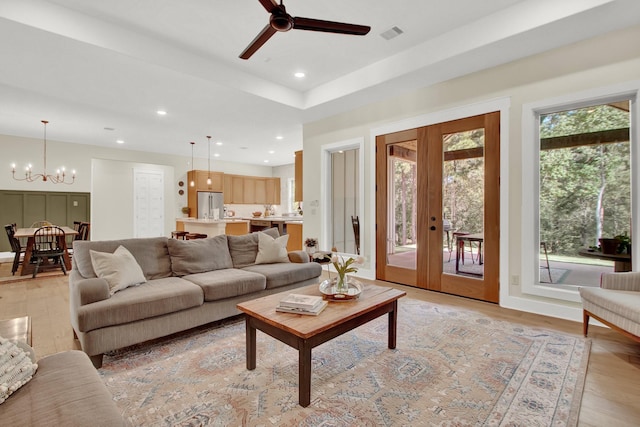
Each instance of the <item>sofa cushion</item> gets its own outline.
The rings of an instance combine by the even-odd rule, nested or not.
[[[145,238],[127,239],[108,241],[83,241],[77,240],[73,242],[74,253],[72,258],[74,266],[84,278],[90,278],[97,277],[92,265],[89,250],[112,253],[121,245],[125,247],[134,257],[142,269],[146,279],[149,280],[168,277],[172,276],[171,262],[167,246],[167,237],[156,237],[154,238]]]
[[[258,251],[258,231],[250,234],[235,236],[227,235],[229,250],[234,268],[242,268],[254,264],[255,262]],[[272,228],[262,231],[271,237],[276,238],[280,236],[277,228]]]
[[[0,406],[0,424],[10,426],[122,426],[126,425],[110,394],[87,355],[81,351],[73,350],[44,357],[38,361],[39,368],[32,380],[17,391]]]
[[[168,239],[167,243],[173,272],[176,276],[180,276],[222,269],[232,268],[232,262],[226,235],[220,235],[212,238],[190,240]]]
[[[185,276],[182,278],[196,284],[204,290],[204,301],[213,301],[225,299],[260,291],[265,289],[266,285],[266,280],[265,276],[247,271],[236,269],[224,269]]]
[[[640,292],[634,291],[626,291],[587,287],[581,287],[579,290],[583,303],[583,308],[595,315],[637,336],[640,336],[640,302]]]
[[[141,268],[131,253],[123,246],[119,246],[114,253],[101,252],[89,250],[94,270],[98,277],[107,281],[110,295],[131,286],[137,285],[146,281],[146,280]]]
[[[266,289],[272,289],[315,278],[321,275],[322,269],[321,265],[317,263],[311,262],[309,263],[288,263],[266,264],[259,264],[245,267],[243,270],[261,274],[266,276]]]
[[[5,338],[0,337],[0,404],[2,404],[9,396],[31,380],[33,375],[38,367],[31,358],[31,353],[27,352],[23,347]]]
[[[288,257],[287,246],[289,235],[285,235],[275,238],[274,238],[263,232],[258,232],[258,252],[256,256],[255,264],[263,264],[285,262],[290,262]]]
[[[175,312],[202,305],[204,300],[203,291],[200,287],[188,281],[175,277],[169,277],[150,281],[135,287],[128,288],[115,294],[109,299],[78,307],[78,327],[80,332],[87,332],[95,329],[122,324]]]

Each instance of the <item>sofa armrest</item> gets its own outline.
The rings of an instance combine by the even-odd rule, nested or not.
[[[307,252],[302,250],[297,250],[299,251],[292,251],[288,253],[289,260],[294,263],[306,263],[310,262],[309,256]]]
[[[606,273],[601,276],[601,288],[614,290],[635,291],[640,291],[640,272],[619,272],[615,273]]]
[[[98,301],[105,300],[110,298],[110,293],[108,284],[105,279],[97,278],[84,278],[76,271],[72,271],[69,281],[70,291],[70,301],[77,307],[93,303]]]

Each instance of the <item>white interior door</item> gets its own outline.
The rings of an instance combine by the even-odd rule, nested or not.
[[[134,237],[156,237],[165,235],[164,228],[164,175],[162,171],[154,171],[134,169]]]

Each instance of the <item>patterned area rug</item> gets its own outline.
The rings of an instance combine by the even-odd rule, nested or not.
[[[577,422],[590,348],[589,340],[494,319],[475,312],[406,298],[399,300],[398,342],[395,351],[387,348],[387,317],[382,317],[314,349],[313,356],[311,405],[305,409],[298,405],[298,378],[297,351],[258,331],[257,369],[246,371],[244,322],[238,318],[211,328],[195,330],[179,336],[132,347],[105,356],[103,367],[99,372],[125,417],[135,426],[407,426],[520,426],[574,426]]]

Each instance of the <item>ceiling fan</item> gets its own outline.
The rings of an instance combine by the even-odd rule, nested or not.
[[[248,59],[265,43],[278,31],[285,32],[293,29],[336,33],[354,35],[366,35],[370,30],[369,26],[344,23],[299,17],[293,17],[287,13],[284,5],[281,0],[279,5],[275,0],[258,0],[271,15],[269,22],[263,29],[240,55],[240,59]]]

